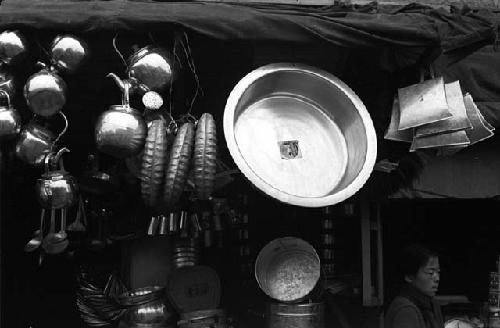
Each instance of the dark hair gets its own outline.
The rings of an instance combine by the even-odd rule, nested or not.
[[[412,276],[416,275],[419,269],[425,266],[428,262],[430,258],[439,256],[437,252],[425,246],[417,244],[407,246],[402,249],[400,254],[399,269],[402,279],[406,276]]]

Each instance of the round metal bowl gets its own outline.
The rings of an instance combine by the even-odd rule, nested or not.
[[[229,151],[235,162],[244,175],[258,188],[267,194],[283,202],[304,207],[321,207],[335,204],[349,198],[361,188],[371,174],[376,157],[376,134],[369,114],[359,97],[343,82],[331,74],[316,68],[300,64],[278,63],[261,67],[249,73],[237,83],[227,100],[224,113],[224,132]]]

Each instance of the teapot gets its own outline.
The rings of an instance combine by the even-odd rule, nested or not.
[[[170,87],[171,84],[176,77],[173,58],[166,50],[150,46],[147,46],[136,51],[128,60],[128,68],[127,72],[130,78],[137,81],[140,86],[142,86],[142,91],[146,90],[160,92],[165,90]]]
[[[112,77],[122,91],[122,105],[113,105],[99,116],[95,129],[95,137],[98,150],[102,152],[116,157],[123,158],[129,157],[139,153],[144,147],[147,131],[147,127],[144,119],[141,113],[137,110],[131,107],[129,103],[129,92],[132,84],[130,80],[122,80],[111,72],[107,77]]]
[[[59,35],[52,42],[50,51],[52,57],[51,62],[57,70],[62,72],[71,73],[78,69],[88,56],[89,51],[86,43],[72,35]]]
[[[0,89],[0,94],[4,94],[7,99],[7,106],[0,106],[0,138],[5,138],[15,136],[20,132],[21,124],[21,120],[20,116],[16,110],[11,106],[9,94],[7,91]]]
[[[27,48],[27,44],[24,38],[19,31],[15,30],[4,30],[0,35],[0,61],[4,64],[9,65],[16,61],[23,56],[26,52]]]
[[[29,123],[21,129],[20,135],[16,143],[15,149],[15,153],[18,158],[28,164],[37,166],[42,164],[47,154],[51,152],[54,145],[66,131],[68,126],[68,122],[65,115],[61,112],[58,113],[64,118],[65,126],[61,133],[56,137],[54,133],[49,129],[33,121]]]
[[[27,81],[24,87],[24,96],[28,106],[35,114],[46,117],[53,115],[60,111],[66,102],[66,84],[63,79],[58,76],[53,70],[44,68],[40,71],[30,76]]]
[[[62,159],[62,154],[70,151],[66,148],[61,148],[56,154],[50,153],[45,157],[45,173],[36,181],[36,191],[39,202],[43,208],[52,209],[59,209],[71,207],[76,202],[77,196],[77,186],[74,178],[66,171],[65,171]],[[53,156],[53,163],[59,166],[59,168],[55,170],[50,170],[50,162]]]

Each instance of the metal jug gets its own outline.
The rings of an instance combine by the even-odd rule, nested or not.
[[[176,76],[174,69],[174,62],[170,53],[163,49],[157,48],[151,46],[147,46],[138,50],[129,58],[128,65],[128,76],[136,80],[148,89],[152,91],[160,92],[168,89]]]
[[[0,61],[4,64],[9,65],[16,61],[23,56],[26,52],[27,48],[27,44],[24,38],[19,31],[15,30],[4,30],[0,35]]]
[[[52,65],[58,70],[67,73],[72,73],[79,68],[88,56],[89,52],[87,44],[83,41],[71,35],[59,35],[52,42],[50,51],[52,58],[51,57]]]
[[[7,106],[0,106],[0,138],[5,138],[15,136],[20,132],[21,124],[21,120],[20,116],[16,110],[12,107],[10,101],[10,97],[7,91],[0,89],[0,94],[5,95],[7,102]]]
[[[65,115],[61,112],[58,113],[64,118],[65,126],[61,133],[56,137],[54,133],[49,129],[33,121],[29,123],[21,129],[20,135],[16,143],[15,149],[15,153],[18,158],[28,164],[37,166],[42,164],[47,154],[51,152],[54,145],[66,131],[68,126],[68,122]]]
[[[129,92],[131,85],[129,80],[122,81],[119,77],[111,72],[108,76],[113,78],[122,91],[122,105],[113,105],[98,118],[95,129],[95,135],[97,147],[102,152],[116,157],[123,158],[132,156],[140,152],[144,147],[147,131],[147,126],[141,113],[129,105]]]
[[[45,158],[45,173],[36,181],[36,191],[39,202],[43,208],[52,209],[58,209],[67,208],[73,205],[77,199],[77,188],[75,180],[64,168],[62,158],[62,154],[70,151],[66,148],[62,148],[53,156],[53,154],[48,154]],[[53,163],[59,167],[55,170],[51,170],[50,165],[51,158],[53,158]]]
[[[66,84],[63,79],[58,76],[53,70],[44,68],[39,72],[34,74],[29,77],[24,87],[24,96],[28,106],[35,114],[46,117],[58,113],[66,103]]]

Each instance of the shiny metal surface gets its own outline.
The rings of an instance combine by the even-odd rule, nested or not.
[[[269,195],[283,202],[306,207],[320,207],[334,204],[342,201],[356,193],[367,180],[372,171],[376,156],[376,136],[372,121],[363,103],[351,89],[337,78],[329,73],[316,68],[299,64],[278,63],[261,67],[247,74],[233,89],[227,101],[224,113],[224,134],[231,155],[241,171],[254,185]]]
[[[137,79],[138,82],[144,85],[150,90],[158,92],[164,91],[168,88],[175,78],[173,57],[166,50],[149,46],[137,50],[129,59],[127,72],[130,77]]]
[[[447,103],[443,77],[428,80],[403,88],[398,89],[398,94],[400,106],[400,119],[398,129],[402,130],[445,119],[452,116]]]
[[[0,71],[0,90],[7,92],[10,97],[14,97],[16,90],[16,84],[14,80],[14,77],[10,74],[9,73]]]
[[[55,137],[51,131],[41,126],[34,123],[29,123],[22,128],[15,147],[15,155],[21,160],[32,165],[38,165],[42,164],[45,157],[50,151]]]
[[[267,307],[267,328],[322,328],[325,326],[324,315],[324,303],[287,304],[279,303],[270,303]]]
[[[165,292],[165,288],[157,286],[139,288],[125,293],[118,297],[118,302],[127,307],[127,310],[121,319],[120,326],[129,327],[156,328],[168,327],[169,321],[173,315],[172,310],[167,306]]]
[[[77,186],[76,181],[69,173],[65,171],[62,162],[62,154],[70,151],[66,148],[63,148],[55,154],[51,153],[45,157],[45,173],[36,181],[36,191],[38,200],[42,207],[50,209],[58,209],[67,208],[73,205],[77,199]],[[59,169],[51,171],[49,167],[51,159],[59,165]]]
[[[39,72],[34,74],[29,77],[24,87],[24,96],[30,109],[36,114],[42,116],[50,116],[55,114],[61,110],[65,104],[66,100],[66,83],[56,74],[45,69],[44,69]]]
[[[63,71],[68,73],[72,73],[80,67],[83,62],[89,55],[89,50],[87,44],[83,40],[71,35],[61,35],[56,37],[52,43],[51,47],[52,63],[57,70]]]
[[[26,53],[27,47],[26,41],[20,32],[16,30],[7,30],[0,33],[0,61],[6,64],[10,64],[21,58],[24,53]]]
[[[285,237],[276,239],[267,244],[259,253],[255,263],[255,276],[260,288],[270,297],[279,301],[286,302],[297,301],[307,296],[313,290],[320,278],[320,259],[314,248],[308,243],[302,239],[291,237]]]
[[[143,149],[147,133],[147,126],[140,112],[126,105],[112,105],[110,109],[101,114],[97,121],[95,129],[95,136],[98,149],[107,154],[121,158],[129,157],[138,153]]]
[[[9,94],[5,91],[0,89],[0,97],[5,96],[7,100],[7,106],[0,106],[0,138],[6,138],[16,136],[19,134],[21,127],[21,118],[19,114],[15,109],[11,107],[10,98]]]

